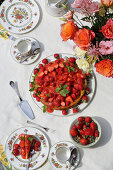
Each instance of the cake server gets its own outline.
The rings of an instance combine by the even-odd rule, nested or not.
[[[35,118],[34,115],[34,114],[28,102],[27,101],[22,99],[15,84],[13,81],[10,81],[10,85],[14,90],[18,96],[20,100],[20,103],[19,101],[18,105],[23,112],[31,119],[33,120]]]

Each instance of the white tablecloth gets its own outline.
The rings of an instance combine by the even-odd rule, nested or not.
[[[96,73],[97,84],[97,88],[95,96],[93,100],[89,106],[81,113],[73,116],[67,117],[55,117],[48,114],[44,114],[36,105],[33,101],[30,95],[29,90],[29,78],[34,66],[41,60],[47,56],[56,53],[67,53],[74,54],[73,49],[73,44],[69,41],[63,43],[60,34],[60,26],[61,22],[58,17],[56,18],[49,15],[45,10],[45,5],[44,0],[37,1],[39,4],[41,12],[41,18],[39,23],[37,27],[31,32],[24,35],[36,38],[40,42],[41,48],[41,57],[36,63],[29,65],[21,65],[15,62],[12,58],[10,54],[10,48],[13,41],[9,40],[4,41],[1,37],[0,42],[0,79],[1,77],[0,86],[0,143],[5,144],[5,142],[10,133],[19,127],[25,126],[28,119],[19,109],[17,106],[19,100],[15,93],[9,85],[10,80],[17,81],[21,95],[25,99],[29,102],[34,112],[36,118],[35,118],[34,122],[38,123],[56,130],[56,134],[48,133],[48,136],[51,142],[51,145],[62,140],[71,141],[69,134],[69,128],[72,121],[80,116],[85,116],[87,115],[95,117],[99,122],[102,128],[102,135],[101,139],[98,144],[94,147],[86,149],[80,149],[81,157],[81,161],[80,165],[77,169],[84,170],[113,170],[113,148],[112,150],[113,142],[112,132],[113,118],[113,79],[107,78],[100,75]],[[43,170],[53,170],[49,162],[48,161],[44,166],[39,169]]]

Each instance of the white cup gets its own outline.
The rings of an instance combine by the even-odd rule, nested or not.
[[[62,163],[66,163],[66,161],[68,161],[71,155],[71,152],[69,148],[65,147],[59,147],[56,151],[56,156],[58,161]]]
[[[27,56],[31,54],[32,52],[32,46],[30,41],[28,40],[22,40],[18,42],[17,47],[18,50],[21,55]]]

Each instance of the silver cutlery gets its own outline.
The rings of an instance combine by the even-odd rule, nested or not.
[[[32,160],[32,156],[34,155],[35,151],[34,149],[33,149],[30,154],[30,158],[28,159],[28,163],[26,169],[27,170],[29,170],[29,166]]]
[[[20,103],[19,101],[18,105],[23,112],[31,119],[33,120],[35,118],[34,115],[34,114],[28,102],[27,101],[22,99],[16,86],[14,82],[12,81],[10,81],[10,85],[14,90],[18,96],[20,100]]]
[[[73,148],[71,152],[71,155],[68,161],[69,161],[70,165],[69,166],[69,170],[70,170],[72,166],[74,166],[77,155],[77,149],[75,148]],[[76,168],[75,166],[74,169]]]
[[[37,126],[43,129],[47,132],[51,131],[49,132],[54,132],[56,131],[47,127],[42,126],[36,123],[32,122],[28,120],[27,119],[27,123],[33,125]]]

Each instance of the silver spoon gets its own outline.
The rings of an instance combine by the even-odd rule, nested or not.
[[[75,148],[71,151],[71,155],[68,161],[69,161],[70,164],[69,169],[70,170],[72,166],[74,166],[75,161],[77,156],[77,149]]]

